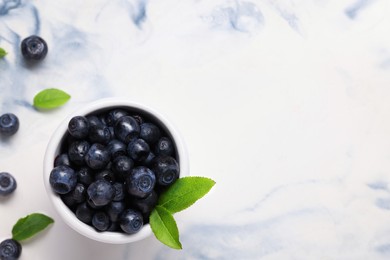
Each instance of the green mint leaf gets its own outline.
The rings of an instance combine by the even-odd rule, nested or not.
[[[209,178],[201,177],[190,176],[188,177],[184,177],[177,180],[161,195],[159,199],[158,204],[166,209],[172,213],[175,213],[183,210],[194,204],[195,202],[209,192],[210,189],[215,185],[215,181]]]
[[[8,54],[4,49],[0,47],[0,58],[2,58]]]
[[[19,219],[12,229],[12,238],[15,240],[19,241],[24,240],[33,236],[47,227],[49,224],[54,223],[53,219],[43,214],[39,213],[35,213],[31,214],[26,216],[26,217]]]
[[[166,209],[160,206],[156,206],[152,212],[150,216],[149,222],[152,230],[157,239],[161,241],[164,244],[172,248],[177,249],[182,249],[182,246],[179,240],[179,232],[177,227],[176,222],[171,213]]]
[[[71,97],[70,95],[63,91],[58,89],[53,88],[49,88],[42,91],[35,95],[33,102],[34,107],[42,109],[51,109],[59,107],[65,104]]]

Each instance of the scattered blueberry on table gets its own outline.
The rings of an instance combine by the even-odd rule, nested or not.
[[[0,243],[0,259],[3,260],[14,260],[19,258],[21,254],[22,249],[21,244],[17,241],[13,239],[6,239]]]
[[[14,192],[17,187],[17,183],[14,177],[9,173],[5,172],[1,172],[0,175],[0,196],[7,196]]]
[[[48,52],[48,47],[46,42],[41,37],[34,35],[33,35],[24,39],[21,44],[21,50],[23,57],[27,60],[32,60],[36,61],[43,60],[46,56]]]
[[[172,140],[161,124],[147,115],[140,114],[123,108],[114,108],[105,112],[92,113],[85,116],[74,116],[70,121],[58,155],[53,163],[54,168],[51,172],[49,180],[53,190],[72,211],[79,220],[93,227],[100,232],[107,231],[133,234],[139,231],[145,223],[149,223],[149,217],[157,203],[160,194],[176,181],[179,177],[179,166],[176,156],[176,149]]]
[[[15,134],[18,131],[19,127],[19,120],[17,116],[11,113],[7,113],[0,116],[0,135],[5,136],[11,136]]]

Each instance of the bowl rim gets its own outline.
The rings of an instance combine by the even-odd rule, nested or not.
[[[182,137],[176,126],[163,114],[150,106],[145,104],[126,99],[118,98],[104,98],[89,103],[76,110],[66,117],[59,125],[52,135],[49,141],[44,155],[43,172],[44,185],[49,198],[55,209],[67,225],[82,235],[91,239],[101,242],[113,244],[124,244],[139,241],[151,235],[152,231],[149,224],[145,224],[140,231],[134,234],[128,234],[112,232],[98,232],[92,227],[78,220],[73,212],[66,206],[58,195],[53,192],[49,180],[50,173],[53,168],[53,162],[59,150],[59,146],[67,130],[68,123],[72,117],[79,115],[86,115],[99,110],[104,110],[116,107],[125,107],[131,109],[139,110],[154,117],[162,123],[171,136],[176,147],[180,170],[180,177],[189,176],[189,161],[186,146]]]

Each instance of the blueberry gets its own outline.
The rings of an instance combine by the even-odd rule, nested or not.
[[[113,126],[109,126],[108,129],[109,127],[110,135],[110,140],[114,139],[115,137],[115,131]]]
[[[82,139],[87,137],[89,132],[89,122],[87,118],[83,116],[74,116],[69,122],[68,127],[68,131],[70,135],[78,139]]]
[[[19,121],[17,116],[11,113],[7,113],[0,116],[0,135],[7,136],[11,136],[15,134],[18,131],[19,127]]]
[[[167,137],[161,137],[158,141],[155,147],[155,151],[156,155],[164,155],[169,156],[173,155],[174,151],[174,147],[172,141]]]
[[[1,172],[0,175],[0,196],[6,196],[14,192],[17,187],[17,183],[14,177],[9,173],[5,172]]]
[[[110,203],[105,207],[105,210],[109,217],[111,222],[112,221],[114,222],[118,221],[119,215],[124,211],[126,206],[124,202],[123,201],[117,202],[114,201]]]
[[[124,180],[126,176],[130,174],[134,166],[134,163],[132,159],[126,156],[117,156],[112,162],[112,169],[118,178],[118,179],[123,180]]]
[[[116,109],[109,111],[106,117],[106,119],[107,125],[112,126],[114,126],[117,120],[122,117],[128,115],[128,112],[122,109]]]
[[[94,178],[93,174],[91,169],[87,167],[81,167],[77,172],[77,176],[78,182],[79,182],[87,186],[88,186],[93,182]]]
[[[115,194],[113,200],[114,201],[120,201],[124,200],[125,197],[124,184],[119,182],[115,182],[113,185],[115,190]]]
[[[90,148],[90,144],[86,141],[75,141],[69,145],[68,151],[68,155],[71,162],[75,163],[77,165],[84,165],[85,162],[84,159],[86,156]]]
[[[75,200],[74,201],[73,197],[68,195],[70,193],[62,195],[61,194],[61,198],[65,205],[73,211],[73,210],[77,204]]]
[[[144,123],[144,119],[141,115],[137,114],[135,115],[133,115],[133,117],[137,122],[139,125],[143,124]]]
[[[140,125],[140,138],[141,138],[146,141],[149,145],[156,143],[160,138],[160,131],[158,127],[155,124],[151,123],[144,123]]]
[[[100,114],[98,115],[97,116],[100,121],[101,121],[104,126],[108,126],[107,123],[106,117],[105,114]]]
[[[108,127],[103,125],[94,125],[89,128],[89,133],[88,137],[90,142],[93,143],[107,144],[110,141],[111,137],[111,133]]]
[[[101,144],[96,143],[92,145],[91,146],[87,153],[85,157],[85,161],[87,165],[91,168],[95,170],[99,169],[103,169],[108,163],[110,159],[110,155],[107,149]]]
[[[92,221],[93,212],[94,212],[87,204],[85,201],[77,206],[77,208],[75,212],[76,217],[81,221],[88,224]]]
[[[104,206],[100,205],[100,206],[94,204],[94,202],[90,199],[88,197],[86,201],[88,205],[91,209],[98,210],[96,209],[100,210],[105,206],[103,205]]]
[[[143,220],[142,216],[140,212],[132,209],[127,209],[120,215],[119,219],[119,223],[120,227],[125,233],[132,234],[136,233],[142,228],[143,224]]]
[[[120,228],[118,222],[111,222],[110,226],[109,227],[106,231],[116,232],[120,231]]]
[[[158,196],[156,192],[154,191],[153,191],[145,198],[135,198],[132,203],[136,207],[144,214],[150,214],[156,205],[158,200]]]
[[[40,60],[44,59],[48,52],[48,48],[47,44],[42,38],[38,36],[33,35],[24,39],[21,44],[21,51],[24,58],[28,60]]]
[[[122,142],[116,139],[113,139],[108,143],[107,148],[111,156],[111,158],[114,158],[123,155],[125,155],[127,150],[127,146]]]
[[[173,157],[167,156],[158,156],[153,159],[151,170],[152,169],[156,176],[157,182],[159,185],[166,186],[171,185],[179,176],[179,170],[180,172],[179,166],[177,162]]]
[[[115,181],[115,176],[113,172],[107,169],[105,169],[95,174],[95,180],[103,179],[111,183],[114,183]]]
[[[153,152],[149,152],[148,156],[141,162],[146,166],[150,166],[153,161],[153,160],[155,157],[155,156]]]
[[[105,231],[108,229],[110,225],[110,221],[108,216],[106,213],[99,211],[95,213],[92,218],[92,226],[98,231]]]
[[[127,151],[131,158],[136,161],[141,161],[145,159],[146,159],[149,154],[150,150],[149,146],[143,139],[137,138],[135,139],[134,139],[128,144]]]
[[[63,153],[59,155],[55,158],[54,164],[55,168],[57,166],[63,165],[67,166],[71,166],[71,163],[69,157],[67,153]]]
[[[104,170],[110,170],[111,171],[112,166],[112,162],[110,159],[109,161],[105,167],[104,166]]]
[[[86,116],[86,117],[88,120],[90,126],[99,125],[104,125],[103,123],[97,116],[93,115],[88,115],[90,116]]]
[[[133,117],[129,116],[123,116],[116,121],[114,128],[115,134],[118,139],[123,142],[127,144],[133,139],[139,136],[140,128],[138,123]]]
[[[111,202],[115,195],[115,190],[113,186],[108,181],[100,179],[101,180],[97,180],[91,184],[90,185],[87,190],[88,198],[92,201],[94,205],[99,206],[97,207],[106,205]]]
[[[152,192],[156,182],[156,178],[154,173],[148,168],[143,166],[138,166],[132,170],[131,174],[126,177],[126,181],[125,183],[126,189],[129,194],[139,198],[143,198],[150,194]]]
[[[17,241],[13,239],[6,239],[0,243],[0,259],[3,260],[14,260],[19,259],[19,258],[21,254],[22,250],[21,244]]]
[[[49,181],[53,190],[57,193],[60,194],[64,194],[68,193],[74,189],[77,183],[77,175],[75,171],[71,168],[67,166],[63,165],[55,167],[52,171],[51,170]]]
[[[63,199],[70,198],[74,201],[75,204],[79,204],[85,201],[86,199],[86,189],[85,185],[81,183],[77,183],[75,187],[72,191],[68,193],[63,196]]]

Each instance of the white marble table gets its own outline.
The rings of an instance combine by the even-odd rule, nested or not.
[[[13,196],[0,202],[0,239],[9,238],[11,227],[18,218],[33,212],[43,212],[53,217],[57,223],[37,237],[25,242],[21,260],[137,259],[390,259],[390,4],[388,0],[256,0],[240,1],[106,0],[84,1],[58,0],[52,1],[0,0],[0,45],[10,53],[0,61],[0,113],[12,112],[18,115],[21,125],[19,132],[8,140],[0,140],[0,171],[9,171],[17,178],[18,188]],[[59,217],[46,197],[42,179],[43,157],[51,133],[67,115],[87,103],[108,96],[118,96],[146,103],[162,111],[179,127],[187,142],[190,155],[191,174],[212,177],[217,183],[212,192],[190,209],[176,215],[184,250],[176,251],[163,246],[152,236],[140,242],[127,245],[108,245],[86,239],[68,227]],[[21,40],[33,33],[42,36],[49,44],[49,54],[39,66],[29,67],[23,63],[19,48]],[[35,111],[30,104],[38,91],[48,87],[61,88],[72,95],[70,102],[62,108],[47,112]]]

